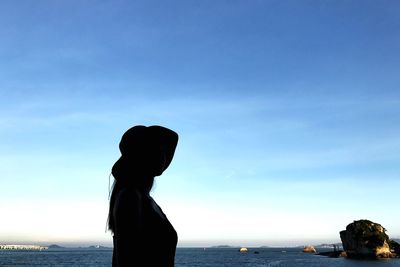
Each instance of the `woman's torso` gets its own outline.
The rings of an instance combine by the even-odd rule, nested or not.
[[[134,233],[129,233],[132,237],[131,244],[139,244],[139,246],[133,246],[131,248],[139,251],[132,251],[132,255],[140,258],[141,265],[134,265],[135,259],[132,259],[132,265],[127,266],[140,266],[165,267],[174,266],[174,260],[177,241],[177,233],[161,209],[149,195],[138,193],[140,194],[139,203],[121,203],[121,201],[116,201],[115,204],[116,205],[115,209],[118,210],[118,206],[129,207],[129,204],[138,204],[141,209],[140,225],[139,230]],[[117,216],[114,218],[117,228],[114,235],[114,242],[124,234],[118,231],[118,220],[126,220],[126,216],[129,216],[129,209],[120,214],[126,214]],[[121,191],[120,194],[137,194],[137,191],[133,192],[128,189]],[[130,246],[129,242],[128,244],[122,244],[125,246]],[[119,252],[114,250],[114,255]],[[124,262],[130,261],[129,259],[125,259]],[[124,197],[120,197],[121,200],[125,199]]]

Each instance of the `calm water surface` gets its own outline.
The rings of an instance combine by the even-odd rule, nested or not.
[[[209,249],[195,248],[178,248],[176,255],[176,267],[191,267],[214,266],[241,267],[251,266],[258,267],[318,267],[322,266],[343,267],[365,266],[366,267],[400,267],[400,259],[369,261],[365,261],[349,260],[341,258],[331,258],[302,253],[299,249],[277,248],[250,249],[248,253],[239,253],[237,249],[207,248]],[[65,250],[31,251],[0,251],[0,266],[64,266],[68,267],[89,266],[111,266],[112,250],[107,250],[63,249]],[[257,250],[258,254],[254,253]]]
[[[176,255],[176,266],[182,267],[185,266],[227,266],[237,267],[242,266],[253,266],[258,267],[264,266],[273,267],[277,266],[284,267],[308,267],[331,266],[336,267],[371,266],[400,267],[400,259],[369,261],[350,260],[342,258],[332,258],[303,253],[299,249],[287,248],[276,248],[254,249],[250,249],[248,253],[239,253],[237,249],[188,249],[181,248]],[[256,250],[260,254],[253,254]]]

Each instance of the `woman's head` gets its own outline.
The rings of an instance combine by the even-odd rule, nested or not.
[[[134,126],[124,133],[121,139],[119,146],[121,153],[121,158],[117,161],[113,167],[113,176],[117,179],[124,179],[140,178],[134,176],[153,177],[161,175],[163,172],[169,165],[172,160],[178,140],[178,135],[171,130],[160,126],[152,126],[148,127],[142,126]]]

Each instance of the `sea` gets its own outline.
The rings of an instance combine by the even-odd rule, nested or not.
[[[353,260],[342,258],[332,258],[303,253],[300,248],[250,248],[247,253],[241,253],[235,248],[178,248],[176,254],[175,267],[182,267],[224,266],[229,267],[289,267],[351,267],[355,266],[376,267],[380,266],[389,267],[400,266],[400,259],[386,259],[371,261]],[[112,256],[112,249],[50,249],[43,251],[22,251],[0,250],[0,266],[54,266],[67,267],[93,266],[100,267],[111,266]]]

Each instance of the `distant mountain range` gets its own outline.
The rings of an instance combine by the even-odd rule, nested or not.
[[[49,246],[48,245],[48,249],[83,249],[98,250],[106,249],[108,250],[113,248],[111,247],[107,247],[98,245],[94,246],[82,247],[65,247],[54,244],[53,244]]]

